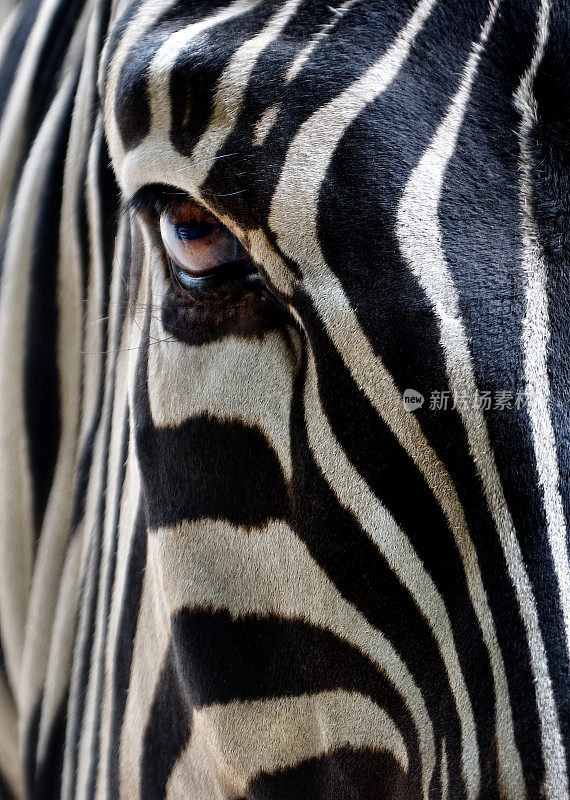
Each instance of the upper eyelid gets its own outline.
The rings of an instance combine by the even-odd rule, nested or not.
[[[133,196],[125,201],[122,206],[122,213],[128,214],[131,210],[138,214],[151,213],[159,215],[165,211],[173,202],[176,198],[180,198],[186,201],[191,199],[186,193],[174,187],[166,185],[155,184],[142,186]]]
[[[147,216],[147,222],[151,221],[153,226],[165,211],[171,209],[176,202],[192,204],[196,207],[209,214],[228,229],[240,240],[239,236],[226,221],[221,222],[217,214],[183,190],[174,186],[165,184],[145,184],[121,205],[121,214],[129,214],[132,210],[138,215]],[[242,241],[242,247],[248,248]]]

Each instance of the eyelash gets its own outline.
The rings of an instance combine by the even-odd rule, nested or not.
[[[127,214],[131,211],[139,215],[158,219],[160,215],[181,198],[187,198],[186,194],[166,185],[156,184],[152,184],[141,188],[128,200],[123,204],[123,213]]]

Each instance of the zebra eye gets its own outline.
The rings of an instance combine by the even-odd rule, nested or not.
[[[160,230],[162,241],[169,259],[173,276],[182,289],[188,291],[223,273],[226,278],[231,278],[232,272],[243,273],[243,266],[250,263],[248,256],[236,237],[211,214],[191,201],[167,208],[160,216]]]

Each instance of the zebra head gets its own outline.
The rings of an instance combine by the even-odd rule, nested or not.
[[[233,767],[255,798],[311,783],[336,796],[343,786],[383,796],[566,797],[569,574],[565,524],[569,498],[560,465],[566,462],[567,334],[551,324],[568,302],[557,285],[556,235],[546,204],[556,201],[555,186],[534,167],[555,143],[544,87],[555,69],[556,33],[565,23],[546,2],[525,5],[482,1],[455,13],[453,4],[429,1],[374,7],[351,0],[333,9],[322,3],[236,1],[230,4],[157,4],[129,9],[108,42],[101,72],[110,152],[119,182],[141,222],[131,413],[157,575],[154,591],[164,596],[171,622],[162,680],[177,679],[174,704],[186,688],[194,705],[225,704],[218,720],[203,724],[220,735],[220,760],[231,764],[233,736],[245,737]],[[402,396],[410,386],[427,401],[415,412],[405,407]],[[197,742],[187,750],[188,763],[200,756]],[[171,741],[162,757],[180,755]]]
[[[570,19],[565,4],[547,0],[421,0],[329,3],[318,0],[137,0],[112,6],[93,0],[77,11],[58,86],[49,102],[28,163],[36,172],[47,147],[61,144],[60,264],[83,264],[82,310],[59,289],[59,318],[84,355],[72,371],[59,367],[62,428],[57,463],[67,464],[71,476],[33,485],[42,543],[54,504],[68,502],[72,537],[60,559],[56,622],[44,668],[37,667],[38,642],[22,646],[29,684],[22,712],[33,764],[29,796],[47,783],[56,721],[64,729],[61,787],[44,797],[160,800],[272,800],[378,798],[406,800],[568,800],[570,759],[569,362],[568,76],[565,71]],[[25,233],[17,213],[21,187],[12,200],[6,262],[12,265]],[[14,630],[5,659],[13,685],[19,664]],[[41,620],[43,593],[37,588],[26,619]],[[69,638],[69,680],[55,655]],[[77,421],[65,452],[65,413]],[[7,313],[18,295],[4,290],[0,308]],[[12,477],[0,479],[0,500],[12,491]],[[4,388],[0,416],[16,405]],[[5,352],[0,365],[4,379],[12,362]],[[0,353],[9,340],[0,322]]]

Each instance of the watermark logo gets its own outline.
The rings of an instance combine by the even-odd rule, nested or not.
[[[477,410],[486,411],[498,411],[502,412],[514,410],[518,411],[526,406],[527,402],[532,399],[534,392],[532,386],[514,391],[505,389],[464,391],[437,390],[429,392],[427,402],[421,393],[413,389],[406,389],[403,394],[403,402],[405,410],[409,412],[417,411],[424,406],[429,411],[442,411],[455,410],[462,412]]]
[[[405,389],[403,396],[403,400],[405,411],[412,412],[418,410],[424,405],[425,399],[421,393],[413,389]]]

